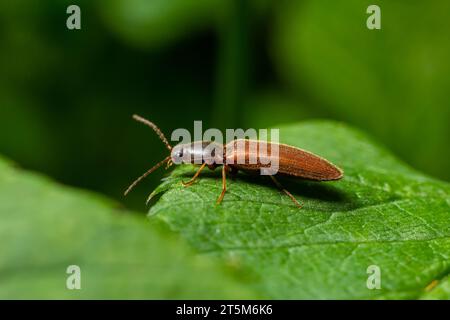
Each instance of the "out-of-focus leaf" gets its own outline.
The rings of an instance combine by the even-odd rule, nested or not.
[[[245,286],[245,277],[237,278],[235,268],[225,268],[213,260],[197,256],[167,229],[152,225],[146,219],[117,208],[114,203],[90,193],[74,190],[57,184],[41,176],[20,171],[0,159],[0,297],[19,299],[106,298],[170,299],[221,298],[252,298],[256,297]],[[68,290],[65,282],[69,276],[66,272],[69,265],[78,265],[81,269],[81,290]]]
[[[219,256],[245,268],[258,279],[252,284],[261,293],[272,298],[292,299],[305,298],[348,298],[353,299],[376,298],[420,298],[429,284],[448,275],[450,270],[450,188],[448,184],[424,176],[407,167],[362,134],[339,123],[312,121],[280,128],[281,141],[322,155],[345,170],[345,177],[340,181],[321,183],[286,179],[281,181],[305,206],[300,210],[265,177],[240,175],[234,180],[228,179],[228,188],[223,203],[217,207],[215,201],[221,190],[220,172],[202,174],[199,181],[189,188],[183,187],[180,182],[193,174],[195,168],[188,166],[179,167],[154,193],[163,195],[150,210],[152,218],[162,220],[191,243],[197,250],[205,255]],[[381,273],[381,289],[368,290],[368,266],[379,266]],[[450,297],[443,292],[438,298]]]
[[[151,47],[155,47],[170,43],[201,28],[212,24],[220,16],[227,12],[227,1],[219,0],[176,0],[172,1],[156,0],[149,1],[145,0],[114,0],[112,1],[102,1],[102,10],[107,24],[121,36],[125,41],[133,43],[138,46]]]

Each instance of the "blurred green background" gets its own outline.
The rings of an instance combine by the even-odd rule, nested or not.
[[[159,182],[165,171],[157,172],[124,201],[121,193],[133,179],[166,155],[167,151],[151,130],[131,120],[131,114],[137,113],[152,120],[168,134],[177,127],[193,128],[193,120],[204,120],[204,128],[212,126],[221,128],[244,127],[266,128],[278,124],[319,117],[340,120],[360,128],[375,137],[411,166],[440,179],[449,180],[450,92],[450,2],[433,0],[427,2],[415,0],[379,1],[348,0],[344,1],[194,0],[96,0],[92,1],[34,0],[0,1],[0,153],[11,158],[23,167],[45,173],[64,183],[101,192],[121,201],[127,206],[144,211],[145,197]],[[381,6],[382,30],[366,29],[366,9],[371,3]],[[81,7],[81,30],[68,30],[66,9],[72,3]]]

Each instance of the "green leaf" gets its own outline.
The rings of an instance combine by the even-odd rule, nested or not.
[[[214,260],[197,256],[166,228],[151,223],[144,217],[133,214],[120,208],[114,203],[91,193],[79,191],[59,185],[39,175],[22,172],[0,158],[0,299],[35,298],[39,299],[104,298],[174,299],[215,298],[256,298],[245,286],[246,278],[239,275],[237,269],[220,265]],[[78,265],[81,269],[81,290],[67,290],[66,281],[69,276],[66,272],[68,265]]]
[[[450,270],[450,185],[427,177],[406,166],[361,133],[340,123],[313,121],[279,128],[281,141],[320,154],[345,170],[345,177],[339,181],[318,183],[291,179],[281,179],[282,184],[305,204],[301,211],[265,177],[239,174],[236,180],[227,179],[228,188],[222,205],[216,206],[215,201],[221,190],[220,172],[202,173],[198,182],[188,188],[182,187],[181,180],[187,180],[196,170],[191,166],[180,166],[153,193],[162,195],[148,213],[155,219],[164,221],[205,256],[221,257],[230,264],[244,268],[253,279],[251,286],[266,297],[287,299],[334,298],[364,299],[369,298],[420,298],[429,284],[448,275]],[[381,273],[381,289],[368,290],[368,266],[379,266]],[[436,297],[449,298],[448,290]]]

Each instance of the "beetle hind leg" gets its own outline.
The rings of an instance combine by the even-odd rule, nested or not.
[[[286,189],[282,186],[274,176],[270,175],[270,177],[277,187],[282,191],[294,202],[296,206],[300,209],[302,208],[303,204],[299,203],[295,197]]]

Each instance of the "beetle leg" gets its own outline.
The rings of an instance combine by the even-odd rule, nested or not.
[[[271,178],[278,188],[282,191],[288,196],[291,198],[291,199],[295,204],[298,208],[302,208],[303,204],[300,204],[293,195],[280,184],[276,178],[272,175],[270,175]]]
[[[228,170],[228,166],[224,165],[223,164],[222,171],[222,191],[218,199],[217,200],[216,204],[220,204],[222,201],[224,197],[226,190],[226,171]]]
[[[202,164],[198,170],[192,178],[187,182],[182,181],[182,184],[186,187],[192,185],[199,175],[201,171],[205,168],[206,164],[205,162],[204,164]]]

